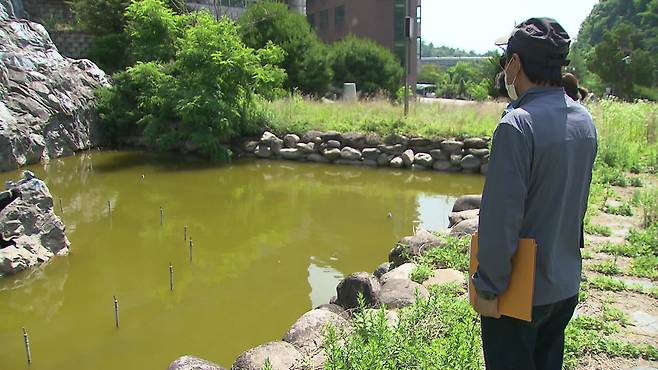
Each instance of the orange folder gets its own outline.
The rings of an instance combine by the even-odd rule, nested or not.
[[[520,239],[516,253],[512,257],[512,272],[510,282],[506,291],[499,296],[498,307],[500,314],[530,322],[532,319],[532,312],[536,262],[536,243],[534,239]],[[469,296],[470,304],[474,306],[475,300],[475,290],[472,277],[478,266],[477,254],[478,248],[478,233],[472,234],[470,256],[469,277]]]

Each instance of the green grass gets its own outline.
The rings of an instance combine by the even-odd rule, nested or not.
[[[452,104],[436,104],[412,103],[408,117],[404,118],[402,106],[383,100],[362,101],[353,103],[341,102],[325,103],[307,99],[296,95],[290,98],[279,100],[268,104],[270,128],[278,133],[297,132],[301,133],[312,129],[324,131],[331,130],[342,132],[372,132],[384,135],[395,133],[413,136],[417,135],[425,137],[448,136],[466,136],[491,135],[497,124],[505,104],[489,103],[481,103],[465,106],[459,106]]]
[[[649,255],[645,256],[640,256],[633,259],[629,272],[631,274],[639,277],[643,277],[647,278],[654,279],[658,278],[658,256],[652,256]]]
[[[592,259],[593,257],[592,251],[583,249],[582,251],[581,249],[581,255],[582,259]]]
[[[603,207],[603,211],[609,214],[624,216],[628,217],[633,216],[632,206],[628,203],[623,203],[617,206],[613,206],[609,204],[607,204]]]
[[[399,311],[399,322],[395,325],[389,325],[386,320],[386,312],[383,308],[378,310],[366,310],[364,303],[355,314],[353,321],[353,331],[349,333],[329,327],[325,336],[325,347],[326,363],[324,368],[330,370],[366,370],[371,369],[386,370],[409,369],[448,369],[481,370],[483,365],[480,337],[480,329],[477,316],[463,296],[463,289],[455,285],[431,288],[429,298],[425,300],[417,300],[414,304]]]
[[[620,331],[620,322],[623,323],[624,317],[615,311],[606,313],[605,310],[602,316],[580,316],[572,320],[567,327],[565,333],[565,352],[564,365],[566,369],[574,369],[578,364],[580,359],[588,355],[604,354],[610,357],[639,358],[643,358],[647,360],[654,360],[658,359],[658,350],[655,346],[649,345],[639,345],[621,341],[612,338],[610,336]]]
[[[593,224],[586,219],[585,222],[584,226],[584,230],[587,234],[604,236],[606,237],[611,236],[612,232],[611,228],[607,226],[603,225],[599,225]]]
[[[592,271],[598,272],[607,275],[616,275],[621,273],[621,269],[619,267],[616,263],[616,261],[606,261],[604,262],[598,263],[590,265],[589,268]]]
[[[416,257],[414,261],[417,265],[411,273],[411,279],[416,282],[421,283],[430,277],[434,269],[452,268],[461,271],[468,271],[469,257],[470,237],[458,237],[441,235],[440,237],[444,240],[444,244],[437,248],[430,249],[421,256]]]
[[[617,256],[635,257],[642,254],[641,247],[639,250],[637,245],[628,243],[622,244],[609,243],[605,243],[596,247],[595,251],[606,253]]]

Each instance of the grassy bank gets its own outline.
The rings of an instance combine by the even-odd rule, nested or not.
[[[584,362],[600,360],[601,369],[616,369],[622,363],[632,367],[642,361],[658,361],[658,349],[654,344],[637,341],[628,328],[632,326],[624,302],[630,294],[637,301],[656,299],[657,290],[624,281],[625,276],[648,279],[655,282],[658,259],[658,195],[656,170],[658,166],[657,120],[658,106],[654,103],[626,103],[614,101],[602,101],[588,106],[594,117],[599,134],[599,153],[594,171],[585,232],[604,238],[613,233],[614,226],[594,223],[593,218],[603,213],[635,220],[638,226],[630,231],[622,244],[603,244],[583,250],[583,258],[592,258],[593,254],[606,255],[608,259],[588,266],[581,288],[579,309],[597,307],[573,319],[566,330],[565,369],[590,369]],[[385,310],[359,310],[355,316],[353,333],[328,332],[325,350],[327,357],[326,369],[394,369],[403,368],[426,369],[435,368],[480,369],[483,363],[478,318],[467,302],[463,287],[433,288],[429,299],[402,309],[398,325],[387,323]],[[292,99],[272,103],[272,128],[278,132],[294,131],[301,132],[309,129],[387,133],[428,136],[491,135],[498,121],[501,107],[496,105],[415,104],[406,120],[400,116],[401,107],[382,102],[344,104],[340,103],[328,104]],[[445,247],[434,249],[416,260],[417,266],[411,275],[412,280],[421,282],[430,277],[436,268],[452,268],[466,272],[468,238],[449,238]],[[622,267],[617,264],[617,258],[627,258],[628,266]],[[616,199],[620,205],[606,204],[609,199]]]
[[[306,99],[296,95],[290,98],[267,103],[264,112],[268,126],[277,133],[300,132],[313,129],[325,131],[330,130],[341,132],[373,132],[383,135],[395,133],[411,136],[436,137],[463,136],[491,136],[497,125],[505,104],[491,102],[463,104],[457,103],[430,103],[416,102],[411,104],[409,116],[404,118],[402,106],[384,100],[364,101],[352,103],[335,102],[325,103]],[[658,104],[645,102],[629,103],[610,100],[587,104],[595,120],[599,134],[599,159],[612,167],[637,170],[655,168],[658,161]]]

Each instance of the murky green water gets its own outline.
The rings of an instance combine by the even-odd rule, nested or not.
[[[52,162],[47,166],[32,166],[32,170],[47,182],[55,199],[56,211],[61,197],[72,250],[69,257],[57,258],[40,270],[0,280],[0,369],[27,369],[21,327],[27,327],[32,344],[33,370],[68,369],[165,369],[168,363],[182,354],[196,354],[227,366],[243,351],[264,342],[279,339],[302,313],[330,299],[341,276],[357,271],[371,271],[387,258],[388,251],[400,237],[410,234],[415,220],[432,230],[445,227],[453,200],[461,194],[481,192],[483,177],[477,176],[401,171],[280,162],[249,161],[223,166],[208,166],[131,152],[92,152]],[[189,249],[182,232],[186,224],[194,242],[193,261],[189,263]],[[117,295],[120,307],[120,329],[115,329],[112,296]],[[174,292],[169,291],[169,262],[174,265]],[[0,180],[18,177],[17,173],[0,173]],[[160,207],[164,209],[164,226],[160,226]],[[112,205],[111,218],[106,207],[109,199]]]

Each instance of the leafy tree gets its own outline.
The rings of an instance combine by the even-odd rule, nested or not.
[[[440,66],[430,64],[422,65],[421,69],[417,77],[417,81],[421,83],[426,83],[435,84],[442,80],[445,72]]]
[[[613,58],[612,48],[608,47],[600,48],[598,52],[599,56],[595,56],[595,47],[602,43],[611,42],[616,43],[615,39],[627,36],[623,36],[624,29],[616,29],[623,23],[631,26],[634,39],[642,45],[628,51],[622,58],[631,55],[630,60],[647,60],[645,53],[656,55],[658,51],[658,0],[604,0],[594,6],[590,14],[584,21],[578,33],[577,41],[572,46],[570,57],[575,72],[583,84],[590,89],[598,93],[602,93],[605,87],[612,86],[619,92],[619,80],[612,81],[607,79],[615,76],[610,72],[611,65],[601,66],[598,71],[607,70],[609,72],[596,73],[588,67],[596,65],[595,60],[599,60],[604,53]],[[628,98],[635,97],[640,90],[651,90],[652,88],[639,85],[631,88],[622,86],[621,94]],[[607,32],[621,32],[616,36],[605,36]],[[655,70],[655,64],[642,64],[646,69],[653,66]],[[655,76],[651,80],[655,86]],[[635,71],[640,75],[645,72]],[[627,72],[627,67],[621,67]],[[637,49],[643,50],[639,54]],[[624,44],[623,48],[628,49]]]
[[[332,48],[332,55],[334,75],[334,83],[338,88],[346,82],[354,82],[361,93],[371,96],[383,91],[393,97],[401,84],[403,70],[399,62],[389,50],[368,39],[359,38],[349,35],[347,38],[334,44]]]
[[[130,0],[73,0],[72,5],[80,29],[95,36],[88,54],[91,59],[107,72],[114,72],[125,68],[131,64],[130,51],[129,52],[130,41],[128,36],[124,31],[126,24],[126,10],[130,4]],[[185,2],[181,0],[167,0],[166,5],[180,13],[186,12]]]
[[[625,98],[632,98],[635,84],[650,87],[655,84],[655,73],[657,65],[655,57],[648,51],[643,49],[644,44],[641,34],[635,30],[633,26],[626,23],[619,23],[615,28],[604,33],[601,42],[596,46],[587,63],[588,68],[606,82],[613,86],[615,94]]]
[[[177,17],[173,11],[164,4],[162,0],[143,0],[139,1],[133,1],[127,9],[125,14],[126,20],[126,31],[130,38],[131,53],[133,60],[146,62],[151,61],[160,61],[165,62],[171,60],[175,54],[176,50],[175,42],[179,33],[179,25],[181,17]]]
[[[178,46],[172,60],[166,64],[159,61],[140,63],[115,76],[115,86],[99,91],[98,111],[104,128],[111,140],[117,141],[121,136],[142,132],[148,145],[161,150],[186,150],[203,153],[214,159],[227,159],[230,153],[223,144],[245,134],[254,132],[257,128],[252,125],[255,108],[260,95],[270,95],[280,88],[285,78],[285,72],[276,66],[283,60],[283,50],[270,43],[261,49],[255,50],[244,45],[240,38],[237,26],[227,18],[217,22],[209,12],[201,12],[194,15],[193,21],[184,16],[171,14],[166,11],[163,3],[152,0],[138,0],[131,6],[152,8],[154,14],[163,14],[174,21],[161,23],[169,27],[162,33],[167,35],[180,34],[175,42]],[[184,29],[178,30],[176,25],[183,25]]]
[[[268,42],[272,42],[286,51],[282,66],[286,70],[288,77],[285,86],[288,90],[298,89],[303,93],[321,96],[325,94],[329,89],[332,77],[331,65],[327,55],[327,47],[319,39],[304,17],[289,10],[285,4],[268,0],[251,4],[238,21],[242,38],[246,45],[253,48],[263,48]]]

